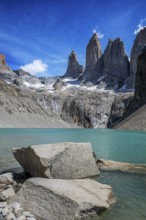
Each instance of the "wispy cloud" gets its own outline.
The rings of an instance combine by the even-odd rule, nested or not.
[[[141,19],[139,24],[138,24],[136,29],[134,31],[134,35],[138,34],[145,26],[146,28],[146,18],[142,19]]]
[[[104,36],[104,34],[100,32],[99,27],[100,26],[96,26],[92,31],[93,33],[97,33],[98,37],[98,38],[102,39]]]
[[[20,67],[22,69],[27,72],[31,73],[33,75],[37,75],[35,74],[46,72],[48,67],[48,65],[41,60],[34,60],[33,62]]]

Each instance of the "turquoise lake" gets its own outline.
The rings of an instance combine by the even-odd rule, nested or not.
[[[13,159],[12,150],[13,147],[24,147],[37,144],[41,144],[62,142],[66,141],[81,142],[91,142],[92,144],[93,150],[96,154],[98,158],[108,159],[125,162],[136,163],[146,163],[146,132],[128,131],[124,131],[105,129],[0,129],[0,170],[12,167],[18,166],[15,160]],[[100,177],[96,178],[99,182],[111,185],[113,189],[114,194],[118,201],[107,211],[102,214],[99,219],[102,220],[146,220],[146,175],[140,174],[131,174],[120,172],[112,172],[102,171]]]

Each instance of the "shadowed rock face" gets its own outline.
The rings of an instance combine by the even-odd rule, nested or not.
[[[68,61],[68,65],[67,70],[64,76],[65,77],[69,77],[76,78],[80,77],[78,76],[83,73],[83,66],[78,63],[77,57],[75,52],[73,50],[69,56]]]
[[[145,130],[146,128],[146,116],[145,118],[146,112],[146,70],[146,47],[144,47],[140,56],[138,57],[137,64],[136,80],[135,85],[135,93],[133,98],[130,102],[128,106],[125,111],[125,114],[123,115],[121,123],[120,123],[115,127],[125,129]]]
[[[115,88],[113,87],[119,88],[123,86],[125,81],[129,75],[129,62],[128,57],[125,53],[124,44],[120,39],[121,38],[116,38],[118,39],[112,40],[110,39],[104,53],[103,58],[104,65],[103,70],[103,74],[106,78],[107,87],[110,88]]]
[[[138,57],[137,68],[136,78],[135,87],[135,92],[134,99],[138,100],[140,103],[145,104],[146,104],[146,45],[143,49],[142,54]]]
[[[135,86],[135,79],[137,68],[137,59],[138,57],[141,53],[144,46],[145,44],[146,46],[146,28],[145,28],[141,30],[136,37],[135,42],[134,40],[134,44],[132,48],[130,60],[130,77],[128,87],[130,88],[134,88]]]

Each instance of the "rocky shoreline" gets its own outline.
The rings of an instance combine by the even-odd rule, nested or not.
[[[99,183],[89,178],[100,174],[94,158],[91,145],[88,143],[71,143],[62,143],[39,146],[34,146],[26,148],[14,149],[13,152],[18,161],[23,167],[24,171],[17,169],[4,173],[0,175],[0,220],[56,220],[60,219],[62,220],[69,219],[67,220],[89,219],[93,217],[97,217],[104,210],[110,207],[115,201],[111,186]]]
[[[115,171],[146,174],[146,164],[133,164],[114,161],[101,159],[97,159],[96,155],[92,151],[91,143],[77,143],[65,142],[67,143],[62,143],[42,145],[38,145],[25,148],[14,148],[13,151],[14,156],[21,165],[23,167],[14,168],[0,172],[0,220],[59,220],[57,219],[66,220],[76,220],[80,219],[85,220],[94,218],[100,216],[104,210],[108,209],[116,201],[113,194],[111,186],[97,182],[92,177],[100,176],[100,171],[104,170],[109,171]]]

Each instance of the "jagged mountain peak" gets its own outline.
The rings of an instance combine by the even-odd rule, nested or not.
[[[62,77],[67,77],[78,78],[80,74],[82,74],[84,69],[82,65],[80,65],[78,61],[77,56],[74,50],[73,49],[69,56],[68,61],[68,65],[67,70],[64,76]]]

